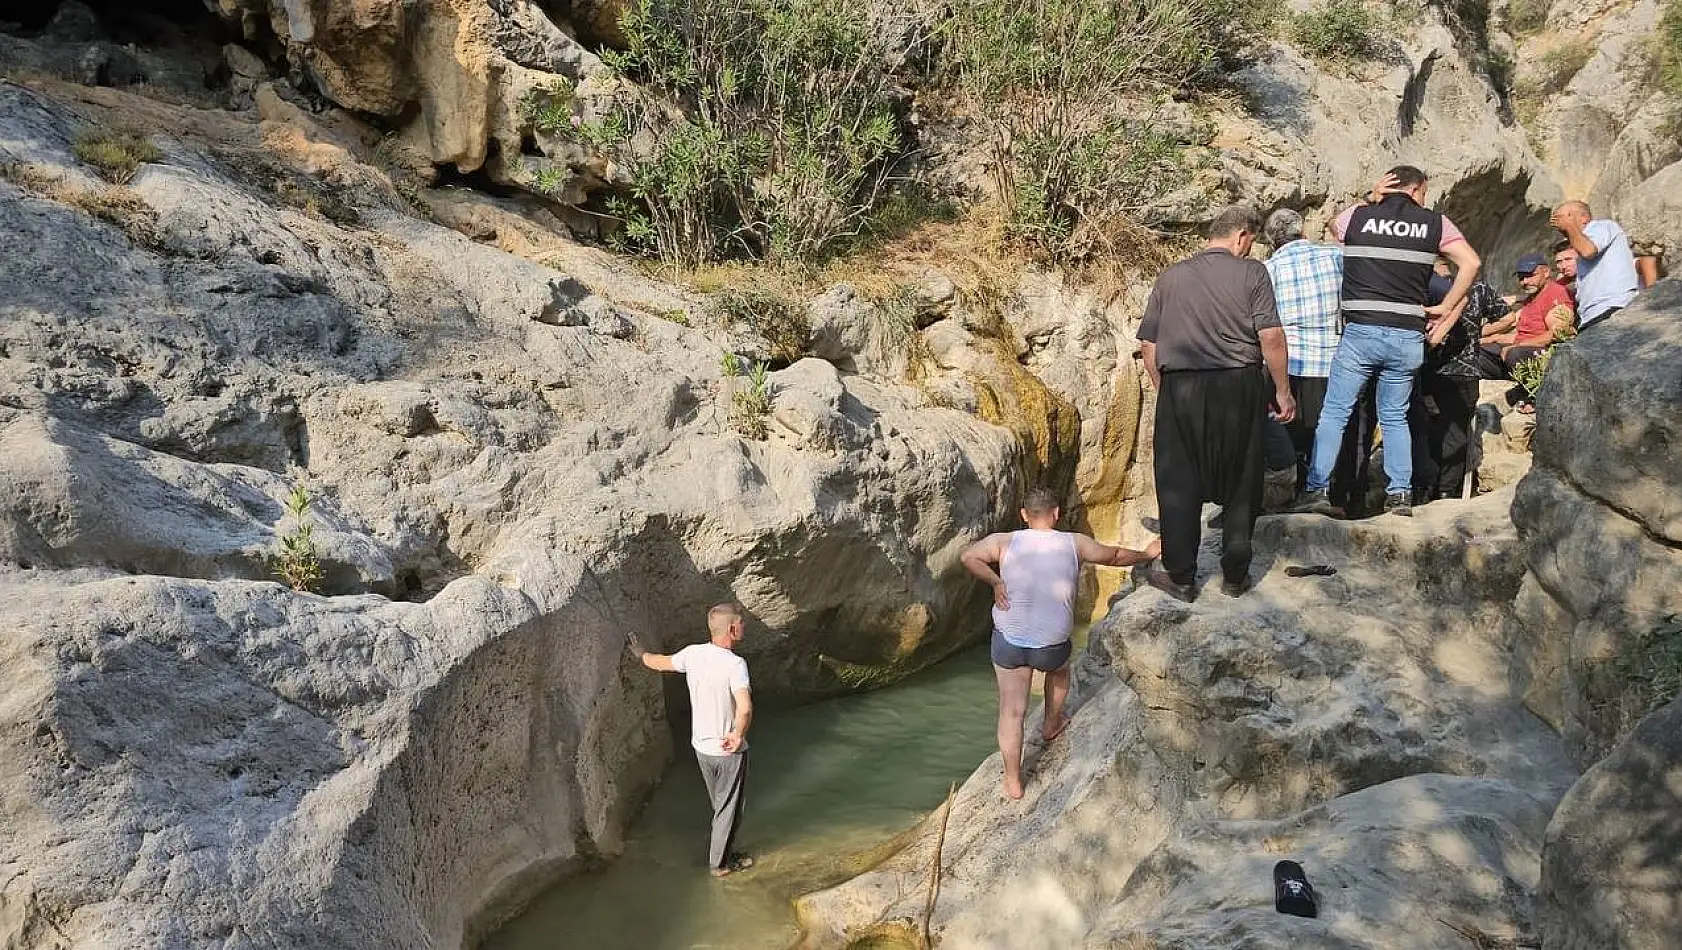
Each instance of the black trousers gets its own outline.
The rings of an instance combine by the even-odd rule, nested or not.
[[[1462,496],[1472,437],[1472,425],[1478,399],[1478,379],[1471,377],[1449,376],[1423,371],[1417,378],[1409,410],[1409,424],[1412,435],[1414,464],[1414,494],[1421,501]]]
[[[1376,380],[1369,384],[1358,399],[1333,470],[1328,496],[1333,504],[1348,511],[1363,500],[1366,492],[1371,451],[1377,430]],[[1297,402],[1297,416],[1287,427],[1297,456],[1298,466],[1298,492],[1304,489],[1312,454],[1315,434],[1326,396],[1328,379],[1324,377],[1305,377],[1291,376],[1290,380],[1294,397]]]
[[[1177,584],[1193,584],[1202,529],[1201,507],[1206,501],[1223,505],[1222,571],[1226,580],[1240,582],[1247,578],[1251,561],[1253,525],[1262,508],[1265,428],[1271,389],[1260,365],[1228,370],[1164,372],[1156,409],[1154,470],[1161,525],[1164,569]]]

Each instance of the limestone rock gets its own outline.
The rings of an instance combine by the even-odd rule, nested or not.
[[[889,680],[944,658],[983,631],[987,597],[957,563],[960,550],[992,529],[1021,488],[1018,440],[959,411],[928,411],[918,391],[805,360],[775,375],[777,416],[765,442],[740,438],[717,394],[719,338],[646,312],[689,297],[587,254],[561,272],[392,210],[352,135],[285,121],[272,101],[262,124],[100,89],[90,104],[0,81],[0,156],[61,177],[51,189],[28,177],[0,180],[0,444],[0,666],[8,686],[0,700],[0,945],[135,950],[187,945],[401,948],[468,945],[553,878],[620,849],[623,826],[666,762],[668,734],[660,684],[625,654],[627,634],[660,651],[696,640],[707,605],[734,598],[750,616],[745,652],[761,695],[797,699],[849,689],[841,668]],[[95,218],[75,197],[105,187],[70,155],[75,132],[105,108],[145,115],[165,156],[133,179],[120,207]],[[268,577],[287,490],[307,483],[326,596],[290,592]],[[345,203],[354,228],[274,186],[275,174]],[[136,245],[123,214],[151,221],[152,239]]]
[[[1515,669],[1531,704],[1559,725],[1581,765],[1592,764],[1651,707],[1622,669],[1643,664],[1643,638],[1665,617],[1682,609],[1682,556],[1677,551],[1682,534],[1682,502],[1678,501],[1677,399],[1682,398],[1682,376],[1673,357],[1681,342],[1682,284],[1666,280],[1606,324],[1558,350],[1540,396],[1534,437],[1535,467],[1518,489],[1512,515],[1525,541],[1529,575],[1518,603],[1516,632],[1530,660]]]
[[[1519,705],[1508,684],[1509,650],[1500,622],[1525,565],[1505,515],[1505,495],[1427,505],[1413,517],[1351,522],[1300,516],[1263,518],[1257,531],[1259,586],[1238,600],[1207,590],[1190,606],[1149,589],[1123,597],[1099,626],[1076,672],[1074,720],[1061,739],[1047,747],[1030,737],[1026,794],[1019,803],[1000,799],[998,759],[985,762],[959,792],[947,830],[941,895],[931,924],[941,947],[1185,946],[1442,947],[1473,939],[1518,941],[1534,935],[1527,899],[1537,883],[1543,829],[1550,809],[1576,776],[1556,735]],[[810,948],[838,947],[873,934],[903,933],[921,921],[936,815],[904,850],[873,871],[798,902]],[[1277,916],[1271,909],[1270,866],[1284,856],[1304,860],[1321,891],[1324,916],[1315,922]],[[1285,564],[1335,565],[1334,577],[1286,578]],[[1210,550],[1200,566],[1205,578],[1220,570]]]
[[[1648,715],[1613,752],[1583,776],[1562,801],[1548,826],[1537,912],[1543,950],[1643,950],[1682,945],[1682,699]]]

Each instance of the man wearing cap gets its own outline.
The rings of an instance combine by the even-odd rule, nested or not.
[[[1510,318],[1490,325],[1482,335],[1483,349],[1494,359],[1485,363],[1490,366],[1500,365],[1508,376],[1515,365],[1533,357],[1551,344],[1574,324],[1575,310],[1569,293],[1562,284],[1554,280],[1547,258],[1533,252],[1520,258],[1515,267],[1525,301]]]

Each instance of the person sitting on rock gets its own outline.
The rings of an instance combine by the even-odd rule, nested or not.
[[[1514,269],[1520,281],[1523,304],[1507,319],[1489,324],[1481,335],[1481,345],[1490,358],[1484,363],[1491,371],[1499,367],[1499,375],[1491,378],[1510,378],[1512,367],[1533,357],[1571,329],[1575,322],[1575,308],[1565,287],[1554,279],[1548,263],[1542,255],[1533,253],[1522,256]]]
[[[1562,242],[1553,250],[1553,264],[1557,282],[1564,288],[1570,297],[1575,308],[1576,304],[1577,260],[1576,251],[1568,243]]]
[[[746,733],[752,720],[753,709],[747,664],[732,651],[742,638],[745,627],[740,609],[732,604],[718,604],[708,611],[709,643],[690,645],[669,656],[639,650],[641,662],[653,671],[684,673],[692,707],[691,739],[713,812],[708,860],[712,875],[719,878],[751,866],[752,859],[732,851],[743,813],[748,760]]]
[[[1630,241],[1621,227],[1611,220],[1593,218],[1589,205],[1581,201],[1567,201],[1553,212],[1549,223],[1564,235],[1566,241],[1577,253],[1577,299],[1580,328],[1585,329],[1614,315],[1632,301],[1641,286]]]
[[[1003,763],[1003,793],[1012,800],[1023,796],[1021,772],[1024,719],[1035,670],[1044,673],[1043,739],[1049,743],[1060,735],[1070,720],[1062,711],[1070,686],[1069,662],[1072,652],[1073,607],[1082,563],[1121,567],[1152,561],[1160,552],[1160,542],[1154,541],[1143,551],[1107,546],[1083,534],[1057,530],[1060,511],[1057,494],[1039,487],[1029,492],[1019,513],[1027,530],[992,534],[966,549],[960,557],[966,568],[993,588],[991,655],[997,677],[999,697],[997,736]]]

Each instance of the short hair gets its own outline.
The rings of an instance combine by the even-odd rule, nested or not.
[[[1390,169],[1386,175],[1396,178],[1396,187],[1406,189],[1426,183],[1429,179],[1428,175],[1418,167],[1410,165],[1399,165]]]
[[[1589,205],[1586,201],[1578,200],[1569,200],[1560,205],[1560,210],[1565,210],[1580,211],[1584,216],[1592,218],[1592,211]]]
[[[1568,239],[1563,239],[1554,243],[1550,249],[1550,257],[1556,257],[1561,253],[1568,250],[1575,250]]]
[[[1276,248],[1303,237],[1304,220],[1301,214],[1289,208],[1283,208],[1273,211],[1267,219],[1264,229],[1265,236],[1269,244]]]
[[[1048,488],[1038,487],[1029,491],[1024,498],[1023,506],[1024,510],[1031,514],[1038,515],[1050,514],[1060,508],[1060,499],[1057,493]]]
[[[1209,239],[1219,239],[1229,237],[1242,232],[1257,234],[1261,233],[1261,223],[1259,215],[1253,207],[1243,204],[1234,204],[1222,209],[1214,218],[1209,230]]]
[[[741,610],[733,603],[719,603],[708,610],[707,621],[709,634],[715,636],[726,631],[736,621],[742,618]]]

